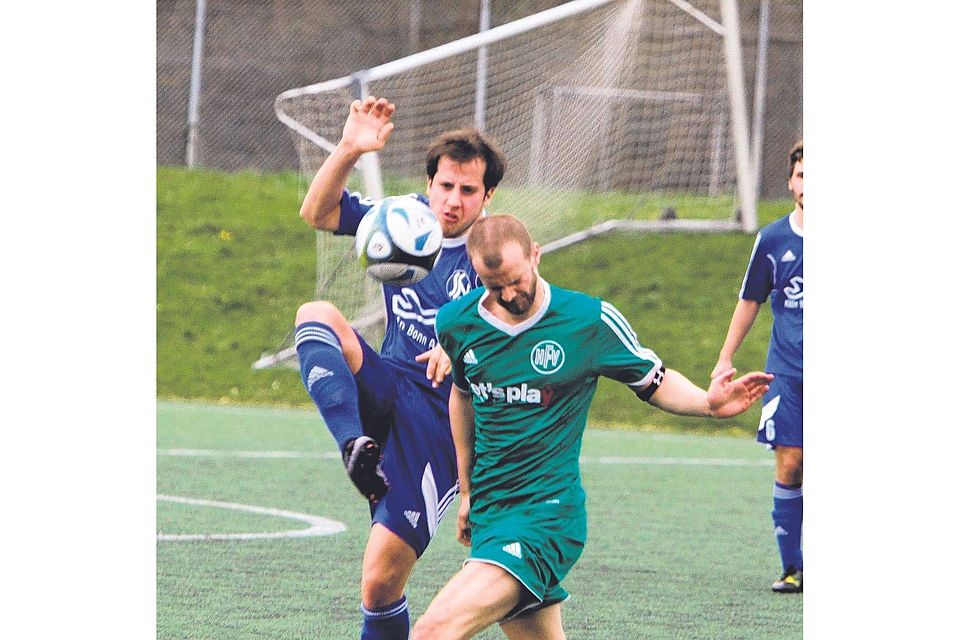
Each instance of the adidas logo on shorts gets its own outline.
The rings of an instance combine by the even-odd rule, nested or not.
[[[503,551],[518,558],[522,557],[521,547],[518,542],[514,542],[506,545],[502,547]]]
[[[410,523],[413,528],[416,528],[420,516],[420,512],[409,510],[405,510],[404,513],[405,516]]]

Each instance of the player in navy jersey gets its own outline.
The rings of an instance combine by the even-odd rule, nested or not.
[[[783,569],[782,577],[773,583],[772,588],[777,593],[801,593],[803,563],[801,550],[803,453],[803,148],[801,140],[790,152],[788,186],[796,203],[794,211],[765,227],[758,233],[726,338],[713,374],[728,369],[740,345],[752,326],[762,303],[769,297],[774,318],[765,370],[776,375],[764,399],[757,440],[775,451],[775,480],[772,517]]]
[[[487,207],[504,170],[503,156],[495,143],[473,128],[442,133],[428,148],[426,195],[416,195],[436,213],[445,239],[436,267],[422,280],[410,286],[383,285],[387,322],[385,337],[379,354],[368,345],[330,301],[304,303],[297,312],[295,342],[304,384],[341,450],[348,475],[370,504],[372,525],[363,562],[361,584],[362,640],[406,640],[409,632],[409,616],[404,590],[412,569],[428,545],[443,514],[457,493],[457,469],[448,411],[450,361],[436,342],[434,326],[437,309],[480,285],[465,251],[466,233]],[[393,131],[394,104],[372,96],[352,104],[338,145],[318,170],[301,207],[300,216],[314,228],[342,235],[354,235],[362,217],[376,202],[345,191],[347,177],[362,153],[381,150]]]

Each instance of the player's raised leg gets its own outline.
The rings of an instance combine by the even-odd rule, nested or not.
[[[517,579],[505,570],[495,565],[483,562],[468,562],[439,592],[426,611],[417,621],[411,635],[411,640],[457,640],[470,638],[478,632],[504,618],[517,604],[526,590]],[[563,636],[542,635],[540,640],[557,640]]]
[[[380,468],[381,444],[363,433],[358,402],[358,389],[354,376],[363,364],[363,351],[358,338],[347,320],[335,306],[325,300],[303,304],[298,310],[296,317],[295,344],[299,359],[302,380],[308,393],[315,403],[340,450],[349,476],[361,493],[370,500],[378,500],[387,492],[388,484]]]

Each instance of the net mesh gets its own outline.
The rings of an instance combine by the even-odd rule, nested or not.
[[[374,3],[359,0],[219,0],[207,3],[200,71],[199,116],[194,133],[196,166],[225,171],[246,170],[269,171],[298,169],[301,163],[287,128],[277,119],[272,106],[277,95],[287,89],[339,77],[477,33],[481,1],[447,2],[420,0],[384,0]],[[802,57],[803,5],[801,0],[738,0],[748,104],[752,104],[757,65],[757,38],[761,1],[770,5],[770,17],[760,186],[763,198],[786,198],[784,154],[802,133]],[[186,155],[187,121],[197,0],[157,0],[157,163],[163,165],[184,165]],[[669,0],[649,0],[644,8],[651,33],[663,41],[661,57],[677,66],[653,78],[683,73],[677,45],[697,38],[717,40]],[[563,0],[489,0],[491,26],[495,27],[562,4]],[[689,4],[716,20],[721,19],[718,0],[692,0]],[[704,42],[689,42],[678,49],[687,52],[684,64],[700,56]],[[640,111],[630,124],[635,127],[649,121]],[[657,34],[657,15],[664,25]],[[677,29],[687,32],[678,40]],[[472,76],[462,81],[472,86]]]
[[[510,212],[525,221],[537,241],[544,244],[610,219],[651,219],[667,215],[698,219],[722,219],[734,216],[736,183],[729,127],[722,37],[666,0],[629,0],[616,2],[486,45],[486,73],[483,129],[500,142],[507,157],[507,170],[490,207],[493,212]],[[424,190],[426,146],[442,130],[475,124],[479,49],[474,49],[368,83],[369,94],[390,98],[397,106],[394,133],[378,157],[385,195]],[[333,301],[347,316],[357,322],[366,340],[380,341],[383,326],[376,322],[382,304],[377,286],[364,278],[353,253],[351,239],[318,233],[317,297]],[[338,140],[351,101],[358,96],[358,85],[348,84],[337,89],[278,99],[276,108],[331,144]],[[309,181],[327,155],[329,147],[301,135],[293,135],[303,175]],[[700,9],[720,19],[719,5],[700,2]],[[348,188],[363,190],[358,176]]]

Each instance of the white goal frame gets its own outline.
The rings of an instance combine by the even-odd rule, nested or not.
[[[294,98],[351,88],[360,100],[369,95],[369,83],[402,73],[421,66],[486,46],[521,33],[609,4],[616,0],[574,0],[567,3],[473,35],[342,77],[285,91],[278,95],[274,102],[274,110],[278,119],[291,129],[327,152],[332,152],[337,144],[316,132],[283,110],[284,102]],[[738,13],[736,0],[721,0],[723,25],[717,22],[684,0],[668,0],[673,4],[723,38],[729,102],[737,167],[737,187],[740,204],[740,223],[734,227],[750,233],[757,229],[758,175],[757,167],[753,166],[757,155],[751,153]],[[376,200],[385,196],[377,153],[363,154],[357,166],[362,175],[365,193]],[[625,228],[636,230],[638,222],[642,223],[639,229],[655,231],[668,231],[675,228],[671,221],[629,221]],[[703,226],[705,231],[718,230],[715,221],[691,221],[695,227]],[[729,225],[720,225],[720,230],[727,230]],[[483,75],[486,69],[478,69],[478,75]]]
[[[591,238],[619,231],[673,233],[753,232],[757,230],[758,174],[758,154],[751,152],[738,12],[736,0],[721,0],[722,25],[684,0],[669,0],[672,4],[722,38],[727,81],[730,135],[735,149],[737,198],[740,212],[732,212],[730,219],[698,220],[690,219],[610,220],[545,244],[543,252],[554,251]],[[485,51],[486,45],[607,5],[617,0],[573,0],[559,6],[489,29],[483,23],[479,33],[342,77],[284,91],[274,101],[274,113],[282,123],[310,142],[329,153],[336,147],[336,141],[329,140],[284,110],[285,103],[291,99],[347,89],[360,100],[368,95],[370,83],[473,50]],[[385,195],[377,153],[365,153],[354,168],[360,171],[365,194],[377,200]],[[610,100],[703,101],[699,94],[681,94],[676,92],[634,91],[621,90],[604,96]],[[271,355],[266,354],[253,364],[254,368],[264,368],[295,360],[295,350],[290,347]],[[383,320],[382,309],[380,314],[354,319],[354,326],[361,328]],[[716,142],[723,139],[726,122],[716,122],[711,136]],[[477,71],[477,79],[486,76],[485,57],[481,56]],[[710,176],[715,177],[719,151],[716,143]],[[587,91],[577,87],[553,87],[553,91]],[[481,87],[478,80],[477,90],[479,103]],[[535,143],[532,158],[538,152]],[[716,182],[711,178],[711,192]]]

